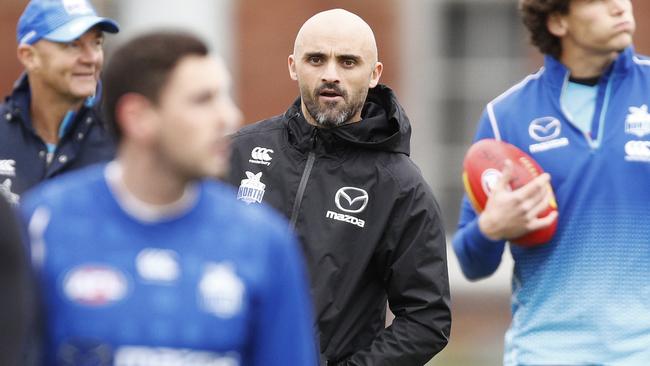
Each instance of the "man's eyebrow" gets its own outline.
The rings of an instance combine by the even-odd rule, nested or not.
[[[359,55],[351,54],[340,54],[342,55],[337,55],[334,57],[338,60],[353,60],[357,62],[361,61],[362,59],[363,58]],[[317,52],[306,52],[304,55],[304,59],[308,59],[312,57],[326,57],[325,53],[316,51]]]
[[[322,52],[307,52],[306,54],[305,52],[304,58],[307,59],[313,57],[322,57],[326,55]]]
[[[336,58],[340,60],[353,60],[357,62],[359,62],[362,58],[361,56],[352,54],[344,54],[340,55],[337,55]]]

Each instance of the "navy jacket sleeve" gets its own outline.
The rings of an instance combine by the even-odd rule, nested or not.
[[[381,331],[369,347],[353,355],[341,364],[346,365],[366,365],[381,366],[386,365],[413,366],[425,364],[447,345],[451,326],[450,300],[445,235],[439,209],[428,186],[421,180],[414,188],[404,192],[397,198],[391,217],[391,225],[386,230],[383,246],[378,252],[377,271],[382,274],[388,296],[388,301],[395,318],[390,326]]]
[[[313,334],[313,328],[312,307],[307,286],[307,278],[297,242],[289,232],[285,231],[270,253],[267,266],[269,275],[265,286],[259,299],[259,308],[252,334],[254,338],[252,348],[253,352],[251,365],[256,366],[317,365],[316,345]]]
[[[478,216],[471,205],[466,195],[462,202],[458,229],[453,238],[452,242],[453,248],[459,261],[461,269],[466,277],[471,280],[477,280],[488,276],[495,272],[500,263],[505,246],[505,241],[493,241],[483,235],[478,226]],[[487,112],[484,112],[479,124],[479,128],[474,141],[486,138],[494,138],[495,134],[490,123]]]

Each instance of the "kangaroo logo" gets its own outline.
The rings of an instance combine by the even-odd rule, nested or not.
[[[238,200],[242,200],[248,204],[256,202],[261,204],[263,196],[265,192],[265,184],[261,182],[262,172],[255,174],[251,172],[247,171],[245,173],[247,178],[242,180],[238,191],[237,198]]]

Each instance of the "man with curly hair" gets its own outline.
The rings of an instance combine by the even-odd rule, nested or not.
[[[515,262],[512,284],[512,322],[505,336],[504,365],[648,365],[650,361],[650,244],[650,189],[650,60],[636,54],[631,44],[635,23],[631,0],[519,0],[524,23],[530,32],[532,42],[545,56],[543,67],[489,103],[480,121],[475,139],[494,138],[508,142],[531,154],[546,172],[521,188],[511,192],[507,183],[512,179],[512,165],[507,164],[482,213],[477,215],[467,199],[463,200],[459,228],[453,239],[453,246],[465,275],[472,281],[490,276],[500,264],[506,242],[559,220],[557,232],[549,242],[530,249],[511,244],[510,250]],[[538,217],[552,198],[551,185],[557,200],[560,213]]]

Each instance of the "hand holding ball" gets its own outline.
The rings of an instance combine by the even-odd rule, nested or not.
[[[492,139],[485,139],[477,142],[471,146],[465,157],[463,165],[463,180],[466,192],[475,210],[480,213],[484,210],[489,197],[491,189],[498,182],[502,175],[506,160],[512,161],[511,178],[508,183],[510,189],[514,191],[541,175],[543,171],[537,162],[524,152],[513,145]],[[510,241],[520,245],[529,247],[545,243],[552,239],[557,227],[557,216],[550,225],[527,233]],[[553,195],[546,208],[536,216],[542,219],[558,209]],[[548,190],[553,191],[549,184]]]

